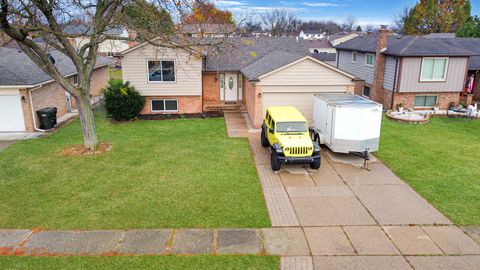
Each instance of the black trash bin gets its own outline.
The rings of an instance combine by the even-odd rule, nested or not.
[[[40,120],[40,129],[44,129],[48,130],[49,129],[53,129],[57,124],[57,120],[56,116],[57,112],[57,108],[55,107],[48,107],[38,110],[37,111],[37,115]]]

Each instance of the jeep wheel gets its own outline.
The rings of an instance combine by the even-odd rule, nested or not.
[[[267,140],[265,126],[262,126],[261,137],[261,145],[264,147],[268,147],[269,145],[268,138]]]
[[[321,165],[321,159],[317,159],[319,160],[310,163],[310,167],[313,169],[319,169]]]
[[[280,170],[281,166],[281,162],[279,161],[278,156],[275,152],[272,152],[271,155],[271,167],[273,171],[277,171]]]

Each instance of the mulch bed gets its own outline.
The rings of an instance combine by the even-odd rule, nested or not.
[[[67,156],[91,155],[102,154],[108,152],[112,149],[112,145],[106,142],[101,142],[96,150],[92,151],[93,150],[87,150],[83,144],[81,145],[76,145],[65,148],[62,152],[62,155]]]

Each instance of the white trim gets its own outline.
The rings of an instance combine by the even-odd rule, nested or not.
[[[422,57],[421,65],[420,70],[420,77],[419,81],[422,82],[445,82],[447,79],[447,73],[449,62],[449,57]],[[445,65],[444,70],[443,79],[433,79],[433,75],[435,72],[435,60],[438,60],[436,59],[441,60],[439,59],[445,60]],[[427,60],[434,60],[432,74],[432,79],[423,79],[423,71],[424,61]]]
[[[153,39],[149,42],[144,42],[140,44],[138,44],[125,50],[118,53],[117,54],[118,56],[122,56],[147,45],[151,45],[157,47],[174,49],[181,49],[189,51],[193,53],[201,54],[202,56],[204,55],[200,52],[194,50],[194,49],[183,46],[183,48],[181,44],[171,41],[172,47],[166,46],[158,46],[154,44],[149,43],[152,42],[154,42],[159,39],[160,39],[160,37],[156,37],[158,38]],[[174,47],[177,46],[179,47]]]
[[[178,99],[176,98],[157,98],[155,99],[151,99],[150,102],[150,111],[153,112],[178,112],[179,106]],[[165,101],[176,101],[177,105],[177,110],[166,110]],[[153,101],[163,101],[164,105],[164,110],[153,110]]]
[[[352,63],[357,63],[358,53],[356,51],[352,51]],[[355,54],[355,61],[354,59],[353,55],[354,56]]]
[[[295,61],[281,67],[275,70],[269,72],[258,77],[257,79],[261,79],[268,76],[272,74],[280,71],[298,63],[303,61],[307,59],[311,60],[323,66],[342,74],[352,79],[353,79],[357,78],[355,76],[348,73],[328,64],[310,56],[306,56],[304,57],[299,59]]]
[[[173,84],[177,83],[176,79],[177,73],[176,67],[176,63],[174,59],[148,59],[146,60],[147,74],[147,83],[151,83],[155,84],[159,83],[160,84]],[[162,75],[162,81],[150,81],[149,74],[149,62],[151,61],[155,61],[159,62],[168,61],[172,61],[174,64],[174,72],[175,80],[173,81],[163,81],[163,72]],[[161,71],[162,73],[162,65],[160,62]]]
[[[373,67],[375,62],[375,55],[370,53],[366,53],[365,56],[365,65],[368,66]],[[373,63],[372,64],[368,64],[367,60],[369,55],[371,55],[373,59]]]

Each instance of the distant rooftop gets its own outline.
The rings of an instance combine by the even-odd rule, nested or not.
[[[318,39],[314,40],[307,40],[305,41],[308,48],[313,48],[311,49],[318,48],[333,48],[333,47],[330,43],[330,42],[325,39]]]
[[[201,32],[204,33],[232,33],[235,31],[235,27],[233,25],[229,24],[213,24],[207,23],[205,24],[181,24],[177,26],[177,29],[182,32],[185,33],[193,34]]]
[[[426,38],[455,38],[456,36],[456,34],[454,33],[430,33],[430,34],[423,36]]]

